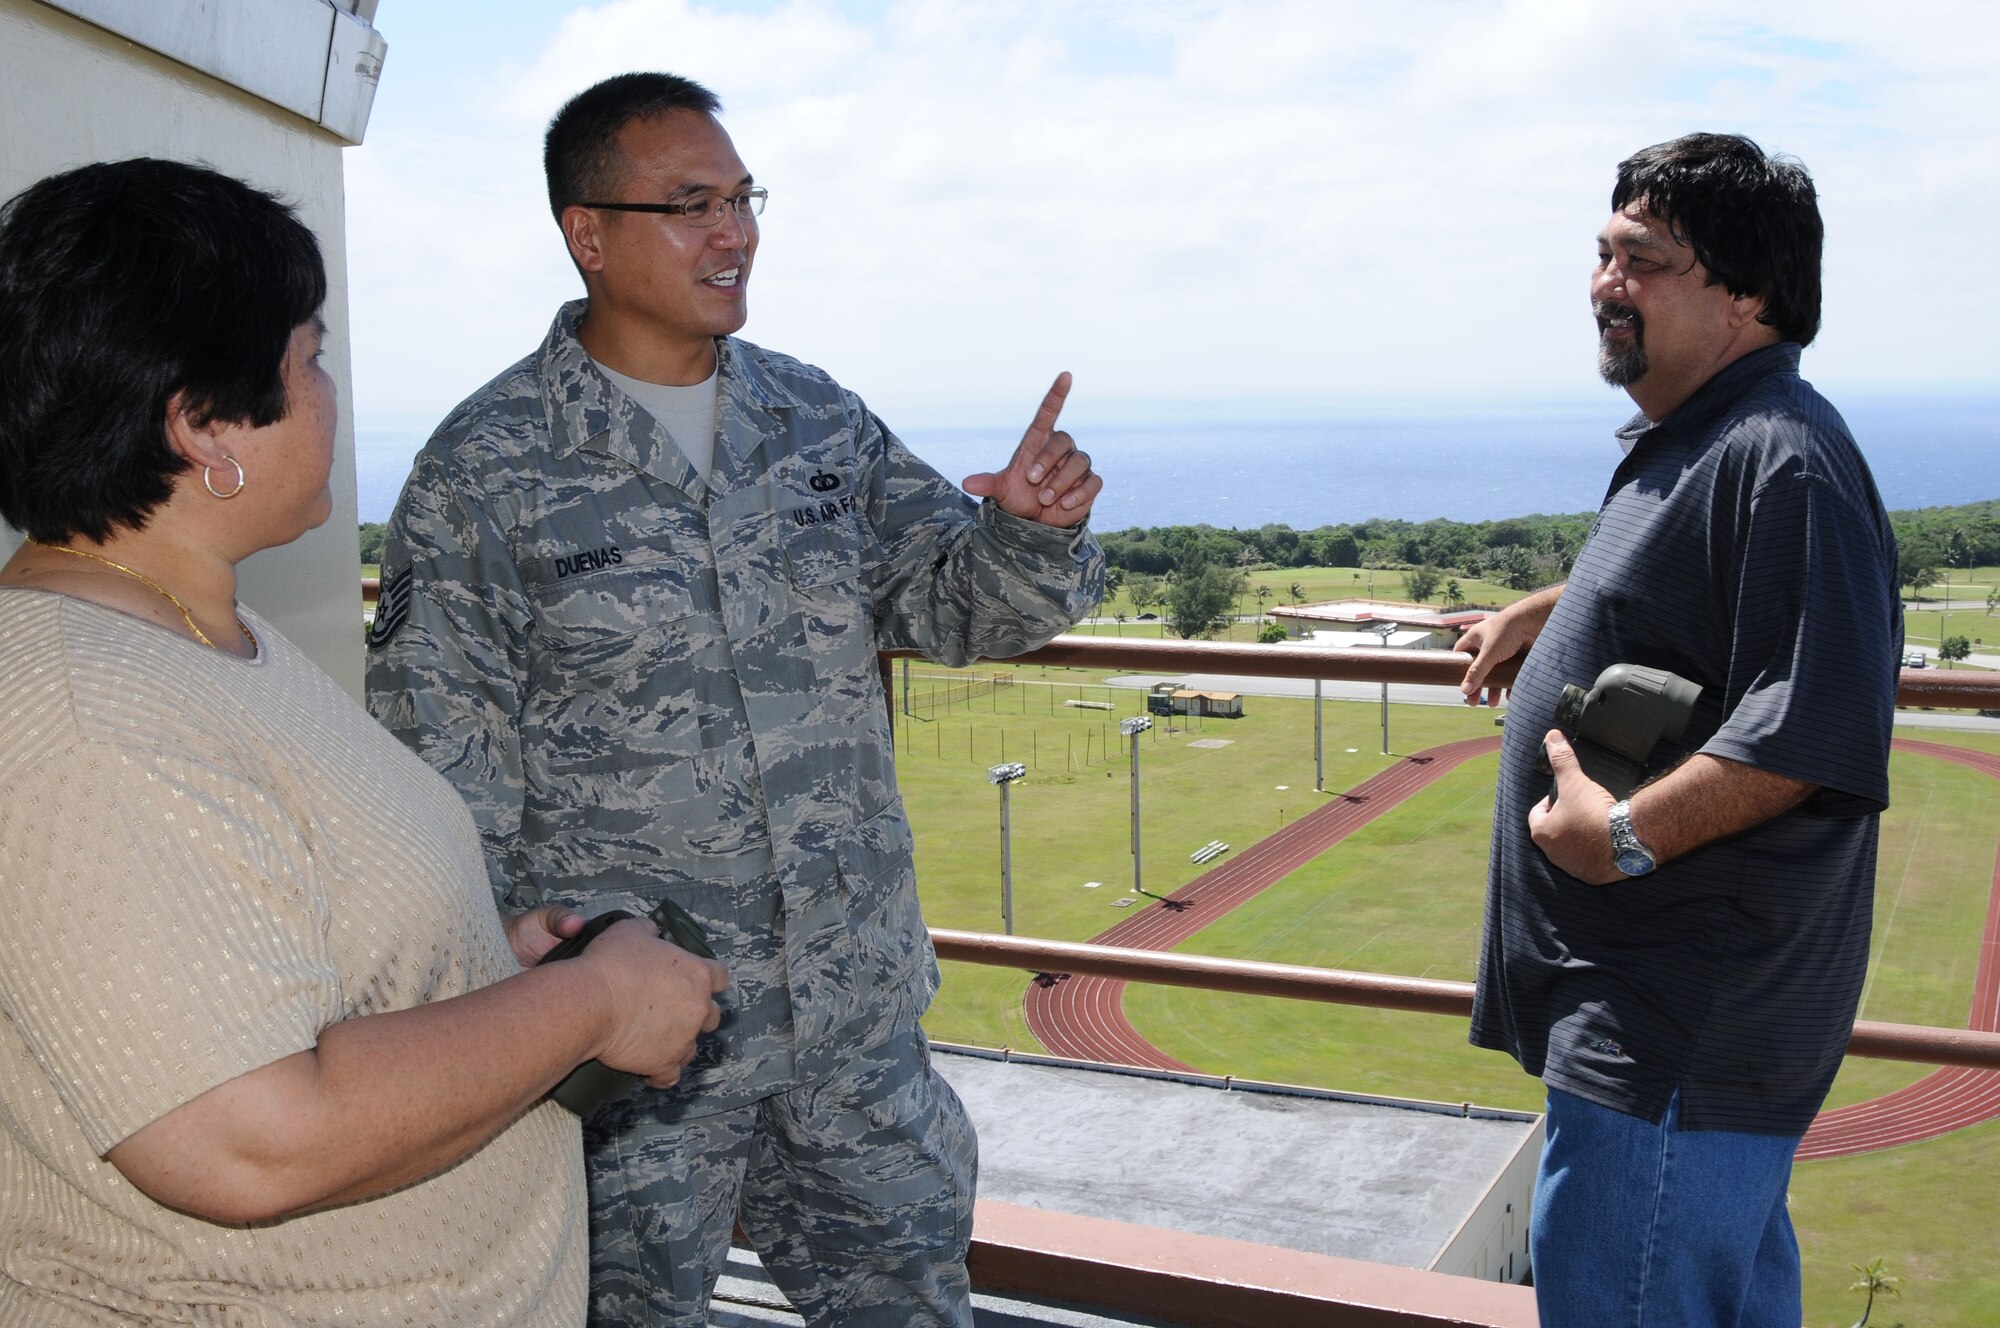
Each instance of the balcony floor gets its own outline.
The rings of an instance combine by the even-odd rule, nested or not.
[[[776,1326],[802,1327],[804,1320],[790,1309],[752,1252],[740,1247],[733,1249],[724,1276],[719,1280],[710,1310],[710,1328],[772,1328]],[[1158,1319],[1110,1315],[1100,1311],[1050,1301],[975,1293],[973,1300],[978,1328],[1180,1328]]]

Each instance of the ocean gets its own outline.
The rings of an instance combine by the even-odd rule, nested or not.
[[[1406,410],[1334,411],[1288,418],[1190,418],[1140,423],[1078,422],[1073,430],[1106,483],[1092,520],[1098,530],[1203,523],[1228,529],[1280,524],[1300,529],[1379,518],[1485,521],[1530,514],[1595,511],[1618,455],[1610,432],[1631,414],[1625,397],[1608,392],[1602,401],[1520,403],[1447,411],[1419,402]],[[2000,498],[2000,393],[1930,396],[1847,396],[1836,401],[1872,466],[1885,503],[1891,510],[1950,505]],[[386,521],[426,429],[363,423],[356,430],[360,519]],[[911,449],[953,480],[1002,464],[1017,440],[1019,424],[900,428],[899,435]]]

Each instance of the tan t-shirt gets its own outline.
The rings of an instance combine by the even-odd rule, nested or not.
[[[492,904],[476,830],[458,796],[268,624],[246,613],[262,652],[247,663],[114,611],[48,593],[0,588],[0,1053],[0,1328],[123,1323],[230,1325],[580,1325],[588,1266],[579,1127],[562,1109],[545,1103],[446,1173],[382,1198],[255,1228],[216,1225],[159,1207],[101,1158],[115,1143],[209,1088],[313,1045],[330,1023],[454,996],[518,972]]]

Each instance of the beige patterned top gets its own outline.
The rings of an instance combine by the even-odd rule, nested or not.
[[[267,623],[246,613],[263,650],[246,663],[103,607],[31,590],[0,588],[0,914],[6,920],[0,989],[0,1324],[474,1325],[582,1323],[587,1261],[579,1132],[573,1117],[546,1103],[447,1173],[380,1199],[256,1228],[220,1226],[157,1206],[101,1158],[132,1132],[215,1085],[311,1046],[330,1023],[458,995],[517,971],[489,896],[479,840],[459,798]]]

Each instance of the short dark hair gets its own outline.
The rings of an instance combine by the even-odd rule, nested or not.
[[[1666,223],[1676,238],[1690,247],[1714,284],[1722,284],[1732,296],[1763,296],[1766,308],[1759,321],[1774,327],[1784,339],[1807,345],[1820,330],[1823,227],[1812,179],[1797,159],[1765,153],[1754,141],[1740,135],[1695,133],[1641,150],[1620,163],[1611,205],[1617,212],[1636,202]]]
[[[622,182],[622,158],[615,139],[626,124],[677,111],[691,111],[714,116],[722,109],[720,99],[706,87],[678,75],[656,72],[633,72],[606,79],[570,99],[551,121],[545,137],[544,162],[550,208],[559,225],[565,208],[589,200],[611,201]]]
[[[174,161],[138,158],[87,165],[43,179],[0,206],[0,516],[34,538],[57,543],[78,534],[102,543],[117,525],[140,530],[189,463],[168,442],[168,405],[179,396],[194,423],[233,422],[262,428],[283,419],[287,406],[283,369],[291,335],[324,304],[327,278],[314,234],[278,199],[213,170]]]

